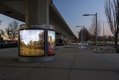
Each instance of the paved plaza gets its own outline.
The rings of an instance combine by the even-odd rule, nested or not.
[[[81,49],[77,48],[73,48],[57,47],[56,52],[56,60],[48,62],[35,63],[31,62],[19,62],[18,59],[18,49],[16,48],[14,48],[0,49],[0,80],[119,80],[119,54],[115,53],[95,53],[89,48]]]

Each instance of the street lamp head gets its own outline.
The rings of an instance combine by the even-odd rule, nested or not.
[[[81,26],[77,26],[75,27],[79,27]]]
[[[78,27],[84,27],[82,26],[75,26]]]
[[[78,27],[80,26],[75,26]]]
[[[83,16],[97,16],[97,12],[96,14],[83,14]]]
[[[83,16],[89,16],[89,14],[83,14]]]

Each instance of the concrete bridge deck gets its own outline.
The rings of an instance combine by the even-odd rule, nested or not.
[[[0,49],[0,80],[119,80],[119,54],[113,53],[94,53],[89,49],[84,49],[70,48],[58,47],[56,53],[56,60],[50,62],[38,63],[30,63],[20,62],[16,59],[18,59],[18,53],[17,48],[5,49]]]

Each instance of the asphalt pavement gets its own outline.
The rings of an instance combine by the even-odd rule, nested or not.
[[[65,47],[61,46],[56,48],[56,59],[52,61],[48,62],[41,62],[37,63],[29,62],[21,62],[18,60],[19,56],[18,55],[18,49],[16,48],[12,48],[0,49],[0,80],[119,80],[119,54],[115,53],[95,53],[89,48],[75,48]]]

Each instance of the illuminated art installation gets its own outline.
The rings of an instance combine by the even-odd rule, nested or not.
[[[52,60],[51,57],[55,56],[55,31],[52,27],[54,26],[48,25],[41,25],[43,26],[37,25],[32,25],[32,27],[30,28],[24,29],[20,29],[19,32],[19,51],[20,61],[41,61],[45,60],[48,61],[49,59]]]

